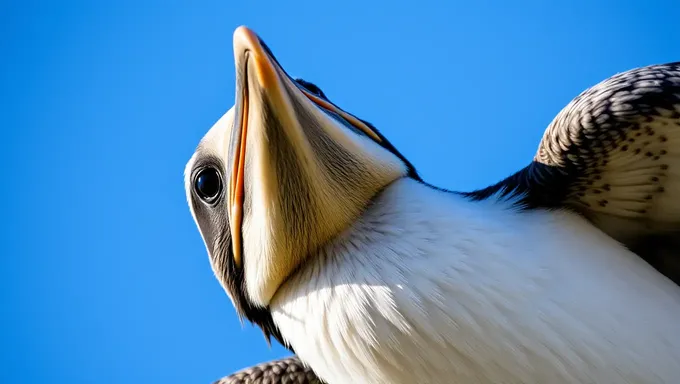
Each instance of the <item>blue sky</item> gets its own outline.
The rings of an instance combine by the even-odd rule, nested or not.
[[[309,1],[294,2],[270,1],[34,1],[4,1],[0,14],[2,139],[0,143],[4,226],[0,248],[0,294],[2,311],[0,375],[1,383],[208,383],[239,368],[288,354],[280,345],[268,348],[259,330],[247,324],[242,328],[228,299],[212,275],[204,247],[186,204],[183,186],[183,168],[203,134],[234,102],[233,31],[239,24],[249,25],[267,42],[289,73],[317,83],[335,103],[376,125],[413,162],[427,180],[447,188],[466,190],[486,186],[524,166],[532,157],[543,131],[557,112],[582,90],[615,73],[643,65],[680,60],[679,2],[675,1],[529,1],[429,2]]]

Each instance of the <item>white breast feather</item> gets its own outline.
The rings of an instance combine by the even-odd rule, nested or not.
[[[567,212],[518,212],[501,203],[487,202],[472,203],[456,195],[435,190],[407,178],[391,185],[357,223],[311,259],[304,268],[281,288],[270,305],[275,322],[296,353],[330,384],[497,383],[539,384],[578,383],[677,383],[680,378],[680,289],[643,261],[579,217]]]

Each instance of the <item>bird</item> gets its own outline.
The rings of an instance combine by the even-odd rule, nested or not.
[[[558,113],[546,129],[533,159],[517,172],[486,188],[465,192],[444,189],[424,181],[414,166],[374,125],[335,105],[315,83],[290,76],[261,38],[247,26],[239,26],[233,36],[236,83],[235,103],[201,139],[185,168],[185,189],[189,208],[209,256],[211,268],[240,317],[260,327],[268,341],[274,337],[316,375],[312,379],[330,384],[359,383],[675,383],[680,375],[680,84],[680,62],[650,65],[620,72],[583,91]],[[272,365],[257,366],[271,372]]]

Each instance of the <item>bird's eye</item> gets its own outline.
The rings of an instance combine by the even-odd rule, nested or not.
[[[319,87],[312,83],[299,78],[295,80],[295,81],[309,92],[316,96],[321,97],[319,98],[327,99],[326,95],[323,92]]]
[[[222,189],[222,181],[219,173],[215,168],[209,167],[200,171],[195,180],[195,188],[196,192],[200,198],[207,202],[212,202],[218,197]]]

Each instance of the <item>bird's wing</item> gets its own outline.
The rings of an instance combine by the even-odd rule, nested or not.
[[[280,359],[262,363],[246,368],[214,382],[214,384],[314,384],[324,384],[314,373],[310,368],[305,366],[296,356],[286,358]]]
[[[598,227],[634,251],[663,273],[680,285],[680,62],[667,64],[648,66],[617,74],[586,90],[566,106],[546,129],[533,163],[500,183],[482,190],[468,193],[473,198],[482,199],[495,194],[515,198],[526,208],[570,208],[584,215]]]

